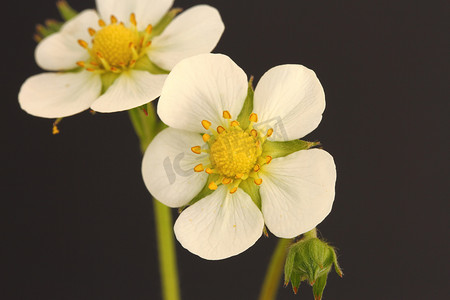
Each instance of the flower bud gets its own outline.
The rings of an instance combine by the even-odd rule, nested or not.
[[[326,283],[328,274],[334,264],[335,269],[339,276],[343,275],[337,261],[337,257],[334,248],[330,246],[316,237],[305,236],[304,238],[291,246],[288,253],[285,266],[285,286],[287,286],[290,280],[294,293],[297,293],[301,281],[308,281],[311,286],[313,286],[313,293],[316,300],[321,300]]]

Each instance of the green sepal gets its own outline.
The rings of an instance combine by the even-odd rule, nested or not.
[[[107,90],[114,82],[114,81],[121,75],[116,73],[110,72],[106,72],[100,75],[102,76],[100,76],[102,83],[102,87],[101,94],[104,94]]]
[[[46,37],[54,33],[58,32],[63,24],[64,23],[53,20],[50,20],[50,19],[45,21],[45,25],[39,24],[36,25],[36,32],[33,37],[36,42],[39,42]]]
[[[214,192],[214,190],[209,189],[209,185],[212,181],[216,181],[219,179],[220,175],[218,174],[210,174],[205,185],[201,191],[185,206],[180,209],[181,211],[188,206],[192,205]]]
[[[65,0],[59,0],[56,4],[58,10],[62,18],[66,21],[68,21],[78,15],[78,12],[71,7]]]
[[[135,70],[142,70],[147,71],[153,74],[168,74],[171,72],[161,68],[155,64],[149,59],[147,55],[144,55],[143,57],[138,60],[137,61],[134,67]]]
[[[312,147],[320,145],[320,142],[310,142],[302,140],[293,140],[291,141],[278,141],[274,142],[270,141],[266,141],[263,145],[263,149],[262,156],[266,156],[269,155],[273,158],[283,157],[298,151],[310,149]]]
[[[258,208],[261,210],[261,197],[259,191],[260,187],[254,183],[252,178],[248,178],[247,180],[243,181],[239,184],[239,188],[240,188],[249,195]]]
[[[327,281],[328,273],[327,273],[323,275],[317,278],[317,279],[313,286],[313,290],[314,300],[321,300]]]
[[[151,39],[161,34],[169,24],[170,24],[177,14],[181,12],[183,10],[180,8],[173,8],[167,13],[163,16],[156,26],[153,27],[151,32],[150,35],[150,39]]]
[[[253,101],[254,97],[253,80],[253,76],[251,76],[249,81],[248,84],[248,92],[242,108],[240,113],[237,118],[237,120],[240,124],[240,127],[244,129],[244,130],[247,129],[250,123],[249,118],[250,115],[253,111]]]

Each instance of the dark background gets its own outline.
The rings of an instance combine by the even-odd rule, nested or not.
[[[227,29],[215,51],[227,54],[257,81],[265,71],[274,66],[286,63],[303,64],[316,72],[326,91],[327,105],[322,124],[306,138],[321,141],[335,159],[338,171],[334,209],[319,228],[325,238],[339,249],[339,259],[345,274],[343,280],[331,272],[323,299],[448,299],[449,259],[448,230],[448,100],[447,85],[449,81],[449,1],[305,1],[176,1],[175,5],[186,8],[206,2],[219,9]],[[17,94],[21,84],[29,76],[41,72],[34,62],[33,26],[47,18],[59,18],[53,0],[31,2],[13,1],[3,3],[2,20],[1,175],[2,249],[6,251],[0,293],[0,299],[160,299],[160,291],[151,198],[143,184],[140,173],[141,158],[137,141],[126,113],[100,114],[93,116],[86,112],[63,120],[58,137],[51,134],[52,121],[27,115],[18,105]],[[221,261],[205,261],[186,251],[177,243],[183,299],[256,299],[276,240],[272,234],[239,256]],[[279,299],[312,299],[311,287],[302,284],[298,296],[293,295],[290,288],[280,288]],[[71,1],[77,10],[96,6],[93,0]]]

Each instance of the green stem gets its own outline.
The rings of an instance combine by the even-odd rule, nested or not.
[[[159,261],[162,289],[163,300],[180,300],[180,295],[177,263],[176,256],[175,243],[173,231],[173,222],[170,208],[164,205],[154,198],[153,200],[156,228]],[[150,102],[146,108],[148,115],[145,114],[141,108],[136,108],[129,111],[131,121],[140,141],[140,147],[143,154],[156,134],[163,128],[162,123],[157,120],[155,111]]]
[[[280,239],[273,254],[268,268],[266,274],[262,288],[259,296],[259,300],[274,300],[276,297],[278,289],[280,285],[280,281],[283,271],[288,248],[291,243],[292,243],[293,239]]]

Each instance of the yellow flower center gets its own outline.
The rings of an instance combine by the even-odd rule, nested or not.
[[[126,27],[122,24],[112,24],[102,28],[96,33],[92,42],[93,44],[92,51],[95,53],[100,53],[110,66],[119,66],[122,64],[128,65],[133,57],[133,53],[129,44],[137,45],[139,40],[139,33]]]
[[[100,73],[109,72],[119,73],[129,68],[133,68],[137,60],[145,55],[149,49],[151,44],[150,35],[153,27],[149,24],[143,33],[137,30],[137,23],[133,12],[130,16],[130,27],[126,27],[122,22],[118,23],[117,17],[111,16],[111,25],[107,25],[101,18],[98,23],[101,28],[98,32],[92,28],[88,28],[89,33],[92,37],[92,48],[89,48],[89,44],[83,40],[78,40],[78,43],[90,53],[90,60],[77,62],[77,65],[84,68],[88,71]]]
[[[200,172],[204,171],[209,174],[216,174],[217,180],[211,181],[208,186],[211,190],[215,190],[221,184],[228,185],[230,194],[236,192],[239,185],[242,181],[252,178],[255,185],[261,185],[262,179],[257,175],[262,166],[271,162],[272,157],[268,156],[262,157],[262,146],[266,139],[273,134],[273,129],[269,129],[265,135],[253,128],[253,124],[257,122],[257,116],[254,112],[249,116],[250,124],[245,130],[241,128],[239,122],[235,120],[231,121],[231,114],[227,111],[223,111],[223,117],[228,120],[228,127],[218,126],[216,131],[211,131],[211,135],[207,133],[203,134],[203,141],[209,144],[209,150],[202,150],[202,146],[195,146],[191,148],[192,152],[199,154],[203,152],[209,152],[209,164],[205,166],[203,164],[199,164],[194,167],[194,172]],[[202,124],[205,129],[209,130],[212,124],[208,120],[203,120]]]
[[[257,157],[257,139],[238,127],[231,127],[229,131],[225,131],[221,134],[219,134],[216,140],[212,145],[210,151],[210,159],[212,164],[220,173],[227,177],[232,178],[239,174],[245,174],[249,173],[256,163]]]

